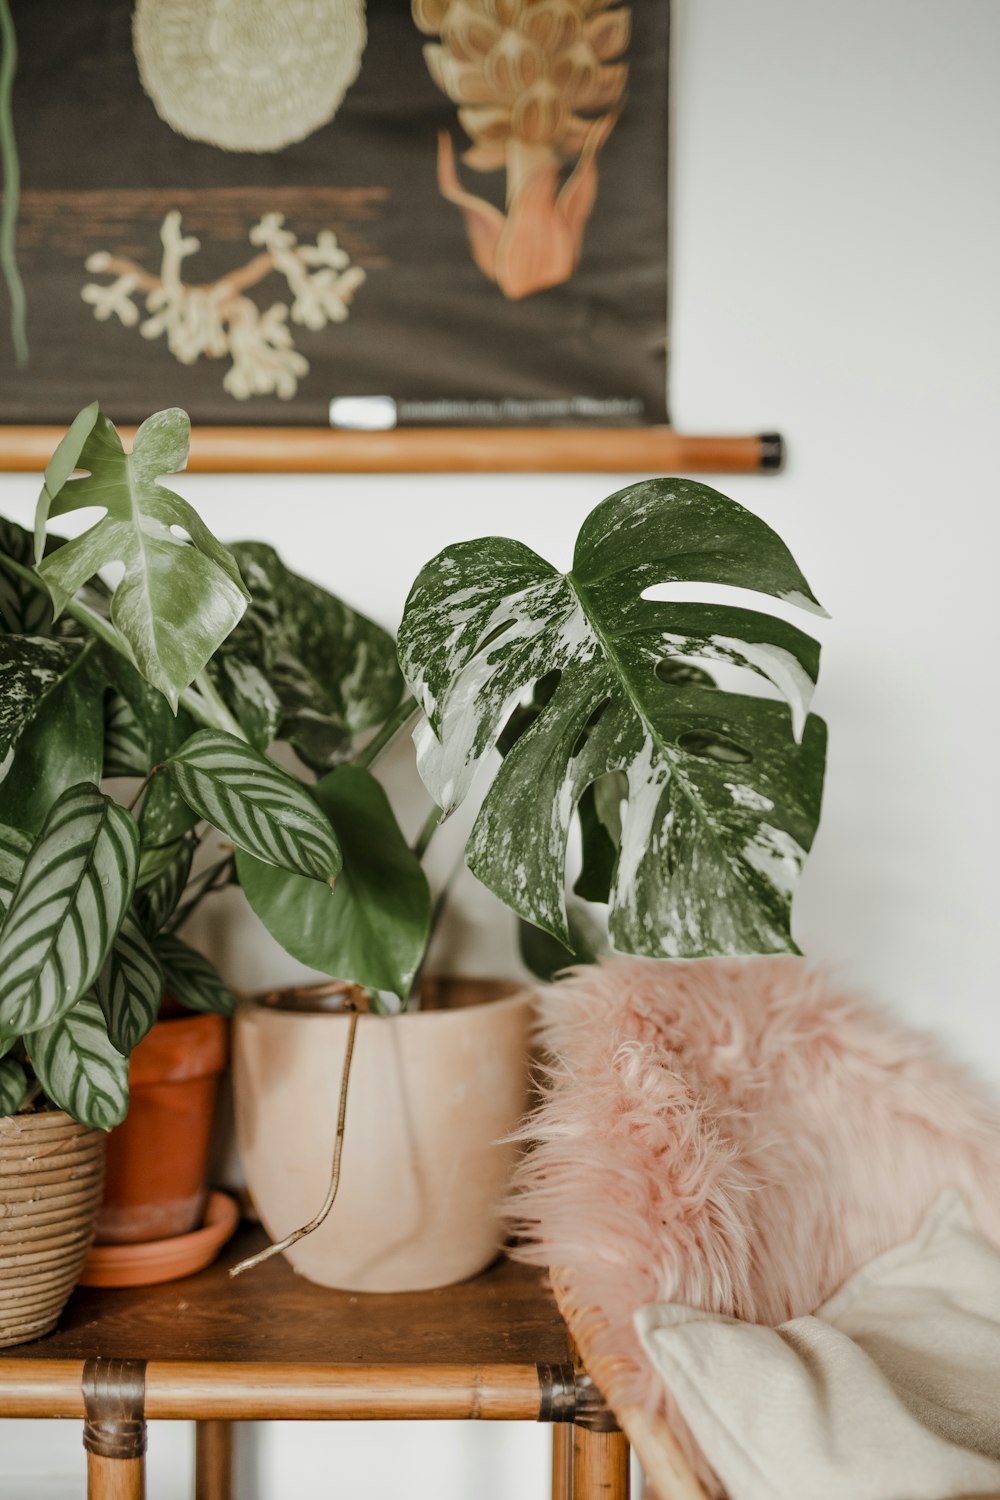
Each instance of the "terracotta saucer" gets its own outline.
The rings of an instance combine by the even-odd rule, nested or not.
[[[99,1287],[127,1287],[160,1283],[187,1276],[209,1265],[235,1230],[239,1219],[239,1209],[235,1200],[227,1194],[214,1191],[209,1194],[202,1226],[188,1234],[142,1243],[92,1246],[87,1255],[78,1285]]]

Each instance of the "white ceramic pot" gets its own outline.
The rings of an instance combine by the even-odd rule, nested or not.
[[[313,1282],[354,1291],[389,1292],[441,1287],[472,1276],[489,1264],[501,1247],[504,1230],[497,1212],[517,1151],[501,1140],[515,1128],[528,1106],[528,1057],[533,1014],[532,993],[487,981],[450,981],[444,985],[449,1006],[390,1017],[360,1017],[351,1072],[340,1187],[334,1207],[321,1227],[286,1252],[295,1270]],[[276,1241],[315,1216],[329,1187],[341,1074],[349,1023],[348,1015],[289,1010],[252,999],[237,1014],[234,1031],[234,1086],[238,1138],[249,1190],[266,1230]]]

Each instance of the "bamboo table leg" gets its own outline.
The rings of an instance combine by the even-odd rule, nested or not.
[[[630,1477],[628,1440],[621,1431],[595,1431],[579,1425],[573,1425],[572,1484],[572,1500],[629,1500]]]
[[[88,1500],[145,1500],[145,1462],[143,1457],[131,1459],[107,1458],[90,1451],[87,1455]]]
[[[85,1413],[83,1440],[87,1452],[88,1500],[145,1500],[145,1454],[146,1450],[145,1395],[145,1361],[97,1358],[85,1361],[82,1377],[82,1391]]]
[[[552,1473],[551,1492],[552,1500],[573,1500],[573,1428],[565,1422],[552,1423]]]
[[[232,1488],[232,1425],[229,1421],[214,1420],[196,1421],[195,1430],[196,1453],[195,1458],[195,1500],[231,1500]]]

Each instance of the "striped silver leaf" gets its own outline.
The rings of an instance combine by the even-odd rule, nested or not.
[[[157,1017],[164,990],[164,975],[133,908],[126,912],[122,925],[95,985],[95,993],[106,1021],[109,1038],[118,1051],[127,1057],[152,1027]]]
[[[20,1034],[53,1024],[91,987],[100,972],[132,897],[138,868],[139,838],[133,819],[93,785],[84,782],[65,791],[53,805],[27,857],[0,931],[0,1034]]]
[[[138,885],[135,905],[145,932],[151,937],[158,932],[175,911],[189,879],[195,847],[195,838],[187,834],[173,844],[149,850],[142,849]]]
[[[222,731],[204,730],[194,734],[166,765],[189,806],[229,838],[233,844],[271,865],[330,882],[342,868],[342,855],[332,825],[305,787],[249,745]]]
[[[0,824],[0,921],[5,916],[18,881],[26,858],[31,846],[31,840],[19,830]]]
[[[167,990],[179,1002],[187,1008],[195,1011],[231,1015],[236,1007],[236,999],[209,960],[181,940],[171,935],[162,935],[154,941],[156,955],[163,968]]]
[[[27,1088],[27,1077],[21,1064],[15,1057],[5,1057],[0,1060],[0,1116],[15,1114],[24,1099]]]
[[[26,1037],[25,1043],[32,1066],[48,1097],[80,1123],[106,1130],[122,1122],[128,1111],[128,1060],[111,1043],[102,1011],[96,999],[87,994],[56,1022]]]
[[[149,768],[149,757],[146,734],[132,705],[119,691],[113,690],[107,694],[105,703],[104,742],[104,775],[110,777],[145,776]]]

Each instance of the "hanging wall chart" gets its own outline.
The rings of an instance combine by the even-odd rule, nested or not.
[[[51,433],[95,397],[123,425],[167,404],[185,407],[195,423],[193,466],[259,468],[754,468],[775,463],[778,440],[681,438],[670,429],[667,405],[669,3],[661,0],[141,0],[0,0],[4,23],[0,113],[3,165],[0,462],[32,464],[51,451]]]

